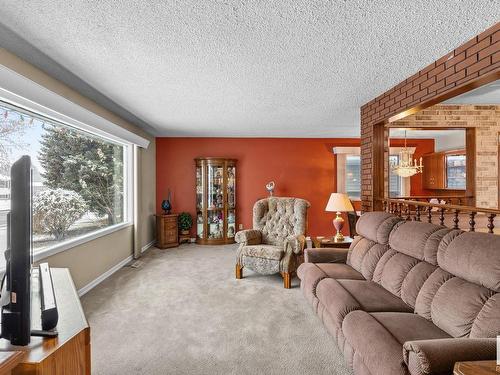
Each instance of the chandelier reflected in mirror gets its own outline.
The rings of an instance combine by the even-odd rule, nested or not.
[[[423,169],[422,156],[417,164],[417,159],[412,159],[413,154],[411,150],[407,147],[406,132],[405,130],[404,146],[399,153],[398,161],[391,163],[390,167],[392,172],[397,175],[401,177],[410,177],[419,173],[422,173]]]

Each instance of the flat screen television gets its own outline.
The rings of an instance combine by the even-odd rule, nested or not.
[[[7,339],[14,345],[26,345],[30,343],[31,321],[31,305],[30,280],[32,260],[32,212],[31,208],[32,196],[32,176],[31,161],[29,156],[23,156],[11,166],[11,210],[8,216],[7,225],[7,248],[5,252],[6,264],[6,273],[4,277],[2,288],[2,296],[1,337]]]

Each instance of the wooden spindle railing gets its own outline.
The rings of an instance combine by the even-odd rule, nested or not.
[[[469,215],[470,218],[469,223],[469,230],[470,232],[474,232],[475,230],[475,225],[476,223],[474,219],[476,214],[476,212],[470,212]]]
[[[454,217],[453,219],[454,225],[453,229],[459,229],[459,217],[460,211],[456,209],[454,211]]]
[[[444,213],[445,215],[445,210],[444,208],[440,208],[440,215],[439,217],[440,221],[440,225],[443,226],[444,226],[445,217]]]
[[[494,233],[494,223],[493,223],[496,216],[495,214],[491,213],[488,216],[488,223],[487,227],[488,229],[488,233]]]
[[[460,229],[463,222],[467,228],[462,227],[462,229],[466,229],[472,232],[477,231],[484,231],[491,234],[495,234],[495,218],[500,217],[500,210],[458,205],[444,204],[438,204],[415,200],[384,198],[380,200],[386,212],[390,212],[408,221],[422,221],[422,215],[425,215],[428,223],[433,223],[434,215],[440,226],[449,226],[454,229]]]

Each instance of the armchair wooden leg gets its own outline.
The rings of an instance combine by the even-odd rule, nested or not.
[[[237,263],[235,267],[235,273],[236,279],[241,279],[243,278],[243,274],[242,273],[243,267],[239,264]]]
[[[284,283],[284,288],[286,289],[290,289],[291,287],[291,282],[292,274],[288,272],[283,272],[282,275]]]

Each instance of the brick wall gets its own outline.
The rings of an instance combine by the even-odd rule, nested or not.
[[[480,79],[489,79],[489,77],[500,76],[500,22],[490,28],[410,77],[386,92],[361,107],[361,145],[362,167],[362,211],[373,211],[376,191],[374,181],[375,176],[374,153],[374,126],[386,122],[390,117],[409,109],[420,106],[424,108],[436,103],[435,100],[464,86]],[[387,170],[384,177],[386,181]]]
[[[498,208],[498,145],[498,140],[500,132],[500,105],[435,105],[403,119],[392,123],[396,126],[405,127],[452,127],[476,128],[476,206],[484,208]]]

